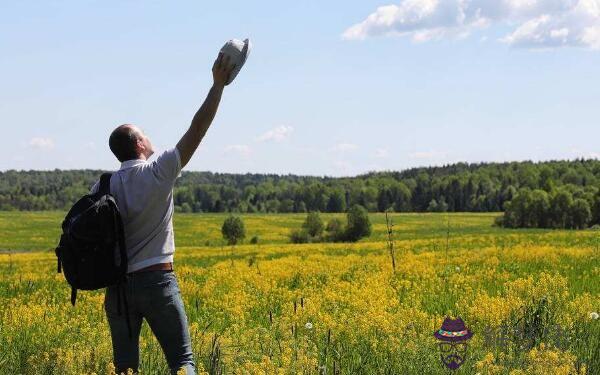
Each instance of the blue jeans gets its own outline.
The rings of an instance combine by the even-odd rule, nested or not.
[[[186,374],[195,374],[195,368],[187,319],[181,295],[175,275],[172,271],[148,271],[138,273],[128,274],[124,288],[127,300],[132,337],[129,339],[124,303],[121,291],[121,300],[119,301],[119,291],[117,287],[110,287],[106,288],[104,305],[111,333],[113,350],[113,358],[117,373],[127,372],[126,368],[132,368],[137,373],[139,364],[139,338],[143,317],[146,320],[161,346],[166,358],[172,374],[176,374],[178,369],[182,367],[186,370]],[[121,315],[118,314],[120,304]]]

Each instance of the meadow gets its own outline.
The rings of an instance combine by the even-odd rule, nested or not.
[[[288,244],[288,232],[302,224],[305,214],[243,214],[247,235],[245,243],[233,247],[224,245],[219,231],[226,214],[175,214],[176,245],[175,270],[186,307],[199,373],[222,374],[444,374],[451,372],[442,365],[433,332],[439,328],[445,316],[461,317],[474,334],[469,344],[465,363],[454,374],[600,374],[600,321],[595,313],[600,311],[600,232],[592,230],[511,230],[491,226],[499,213],[392,214],[396,265],[392,268],[384,214],[370,214],[374,232],[357,243]],[[110,374],[112,354],[109,331],[102,306],[104,291],[80,292],[75,308],[70,305],[68,287],[62,274],[57,274],[54,252],[64,212],[1,212],[0,225],[0,374]],[[141,374],[168,374],[165,359],[148,326],[144,322],[141,343]],[[344,218],[344,214],[321,214],[325,221],[334,216]],[[247,244],[252,236],[258,236],[258,244]]]

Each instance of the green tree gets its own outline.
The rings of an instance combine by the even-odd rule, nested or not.
[[[363,206],[356,204],[351,207],[347,214],[347,225],[345,231],[345,239],[353,242],[357,241],[361,238],[370,235],[372,229],[367,210]]]
[[[570,224],[569,225],[571,209],[573,202],[572,194],[568,191],[564,189],[556,190],[551,200],[551,206],[550,215],[553,227],[558,228],[567,228]]]
[[[345,212],[348,207],[358,203],[370,211],[393,208],[395,212],[426,211],[433,199],[438,205],[437,210],[442,211],[442,199],[446,202],[448,211],[502,211],[506,202],[511,201],[527,187],[531,192],[537,189],[545,190],[551,200],[550,217],[543,226],[572,227],[569,201],[564,194],[558,197],[561,206],[555,207],[552,202],[558,189],[571,194],[571,200],[586,199],[592,210],[592,222],[600,223],[600,209],[597,195],[600,184],[600,160],[580,160],[571,161],[488,163],[458,163],[441,167],[414,168],[402,171],[370,172],[364,175],[337,178],[308,176],[198,172],[183,172],[175,184],[173,194],[174,205],[180,213],[189,209],[194,212],[303,212],[311,211]],[[94,184],[103,171],[98,170],[54,171],[10,171],[0,172],[0,208],[6,210],[66,210]],[[526,192],[520,202],[514,201],[512,215],[522,220],[516,226],[539,226],[539,214],[529,215],[528,210],[515,210],[527,206]],[[529,194],[538,208],[545,206],[544,197]]]
[[[303,229],[295,229],[290,232],[289,237],[291,242],[294,243],[307,243],[311,240],[307,231]]]
[[[436,200],[437,199],[432,199],[429,203],[427,210],[427,211],[432,212],[437,212],[438,210],[438,204]]]
[[[598,191],[594,197],[593,201],[592,212],[592,219],[591,224],[600,224],[600,190],[598,190]]]
[[[241,218],[236,216],[231,215],[227,218],[226,218],[222,226],[221,230],[223,237],[229,245],[234,245],[242,241],[245,237],[245,229],[244,224]]]
[[[307,212],[307,210],[306,205],[304,201],[300,201],[297,205],[296,212],[300,212],[302,213]]]
[[[588,201],[578,198],[573,201],[573,205],[571,209],[571,217],[573,228],[578,229],[582,229],[586,228],[592,218],[591,213],[590,207]]]
[[[438,212],[447,212],[448,210],[448,204],[447,204],[444,196],[441,196],[438,203]]]
[[[530,226],[534,227],[543,228],[547,227],[549,222],[549,218],[550,202],[547,192],[543,190],[537,189],[531,193],[531,199],[528,210],[530,214],[532,222],[531,222]]]
[[[579,185],[582,183],[583,176],[576,170],[574,168],[570,168],[562,177],[562,180],[564,184],[568,184]]]
[[[399,183],[393,185],[392,189],[394,197],[394,211],[399,212],[410,211],[411,192],[407,185],[401,182],[397,182]]]
[[[532,223],[530,207],[531,207],[531,191],[526,188],[520,191],[513,199],[505,204],[505,213],[503,222],[506,227],[511,227],[515,228],[520,227],[531,227]]]
[[[282,213],[286,213],[293,212],[294,202],[294,201],[288,198],[289,199],[285,199],[281,200],[279,205],[278,212]]]
[[[339,189],[334,189],[329,197],[327,205],[327,212],[344,212],[346,208],[345,196],[343,191]]]
[[[316,237],[320,236],[323,232],[324,226],[323,222],[321,219],[318,211],[311,211],[307,216],[302,226],[311,237]]]
[[[267,200],[265,204],[265,208],[267,213],[277,213],[280,206],[280,202],[276,199],[269,199],[271,200]]]
[[[542,166],[540,169],[540,188],[544,190],[549,193],[553,191],[555,187],[553,172],[552,168],[551,168],[547,166]]]

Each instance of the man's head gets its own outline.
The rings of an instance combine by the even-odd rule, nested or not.
[[[154,152],[153,146],[148,138],[140,129],[133,125],[129,124],[124,124],[117,127],[111,134],[109,140],[109,146],[111,150],[120,162],[136,159],[148,159]]]

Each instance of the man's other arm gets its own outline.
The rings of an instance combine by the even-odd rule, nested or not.
[[[190,127],[177,144],[177,148],[179,152],[181,161],[181,169],[187,164],[196,150],[211,124],[217,111],[225,84],[228,80],[229,76],[236,65],[229,67],[229,57],[224,57],[220,53],[214,64],[212,70],[214,82],[204,102],[193,118]]]

